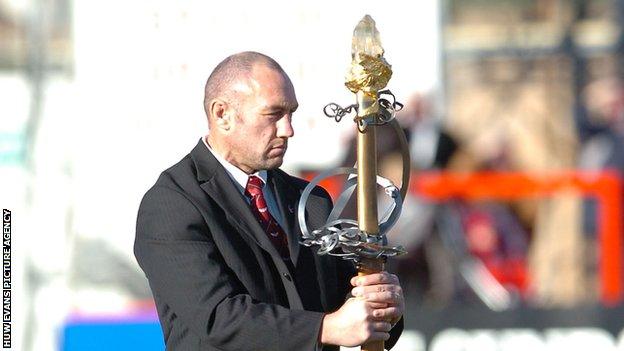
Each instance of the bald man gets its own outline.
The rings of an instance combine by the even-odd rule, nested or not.
[[[397,277],[386,272],[358,278],[351,263],[329,256],[318,256],[309,248],[298,244],[301,236],[295,214],[300,196],[307,182],[279,170],[290,139],[294,134],[291,123],[298,104],[292,83],[278,63],[262,53],[244,52],[229,56],[215,68],[206,83],[204,105],[210,130],[182,160],[162,173],[155,184],[144,196],[139,209],[134,250],[136,258],[147,277],[154,296],[167,350],[337,350],[339,346],[356,346],[368,341],[385,340],[387,348],[393,345],[402,331],[403,295]],[[324,223],[333,205],[325,189],[316,188],[310,196],[306,213],[310,226],[318,227]]]

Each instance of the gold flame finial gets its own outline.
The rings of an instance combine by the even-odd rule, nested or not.
[[[345,84],[349,90],[355,93],[362,93],[373,99],[372,104],[372,109],[363,110],[360,112],[372,113],[376,113],[376,99],[377,92],[386,86],[392,74],[391,67],[383,57],[384,51],[382,47],[379,33],[371,16],[365,15],[355,27],[352,40],[352,62],[349,70],[347,74]]]

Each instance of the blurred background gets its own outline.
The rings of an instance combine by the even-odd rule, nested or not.
[[[388,268],[399,274],[407,299],[406,330],[395,350],[435,351],[488,350],[624,350],[622,233],[624,150],[624,0],[433,0],[406,2],[344,1],[142,1],[0,0],[0,205],[13,211],[12,272],[13,276],[12,331],[13,350],[164,350],[163,342],[148,285],[131,252],[139,200],[161,172],[188,153],[207,129],[202,103],[204,82],[214,66],[229,54],[245,50],[261,51],[278,60],[293,80],[301,106],[294,118],[295,133],[283,169],[308,178],[328,168],[354,164],[354,124],[346,119],[338,124],[322,115],[323,106],[331,101],[347,106],[355,99],[342,83],[349,63],[352,29],[367,12],[377,21],[388,59],[395,71],[389,87],[405,107],[397,116],[410,143],[412,178],[402,217],[389,236],[391,243],[404,245],[410,254],[388,261]],[[384,127],[379,131],[379,172],[400,184],[400,150],[393,131]],[[335,197],[341,190],[341,178],[324,183]]]

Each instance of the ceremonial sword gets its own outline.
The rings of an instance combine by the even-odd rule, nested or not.
[[[399,217],[409,182],[410,170],[410,160],[407,141],[404,133],[395,119],[395,114],[403,107],[389,90],[383,90],[392,76],[391,66],[386,62],[379,34],[374,20],[367,14],[355,27],[352,40],[352,61],[344,84],[356,95],[356,103],[345,108],[333,102],[325,106],[324,113],[338,122],[346,115],[355,114],[354,121],[357,128],[357,166],[353,168],[343,167],[323,172],[314,178],[304,190],[298,208],[298,219],[302,233],[302,245],[318,247],[317,253],[321,255],[334,255],[353,261],[358,271],[358,275],[366,275],[382,271],[387,257],[404,254],[405,250],[400,246],[389,246],[385,235]],[[325,224],[321,227],[310,231],[307,226],[305,213],[307,200],[311,192],[321,180],[336,175],[349,175],[342,193],[338,198]],[[390,180],[377,175],[376,127],[389,123],[394,129],[401,145],[403,166],[402,182],[400,191]],[[338,218],[353,192],[357,187],[357,221]],[[378,217],[377,194],[377,185],[381,186],[392,201],[380,221]],[[376,341],[362,345],[362,351],[384,351],[384,341]]]

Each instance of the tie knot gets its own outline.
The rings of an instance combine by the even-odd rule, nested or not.
[[[251,196],[254,196],[262,193],[263,183],[262,179],[256,176],[253,175],[248,178],[248,180],[245,191]]]

